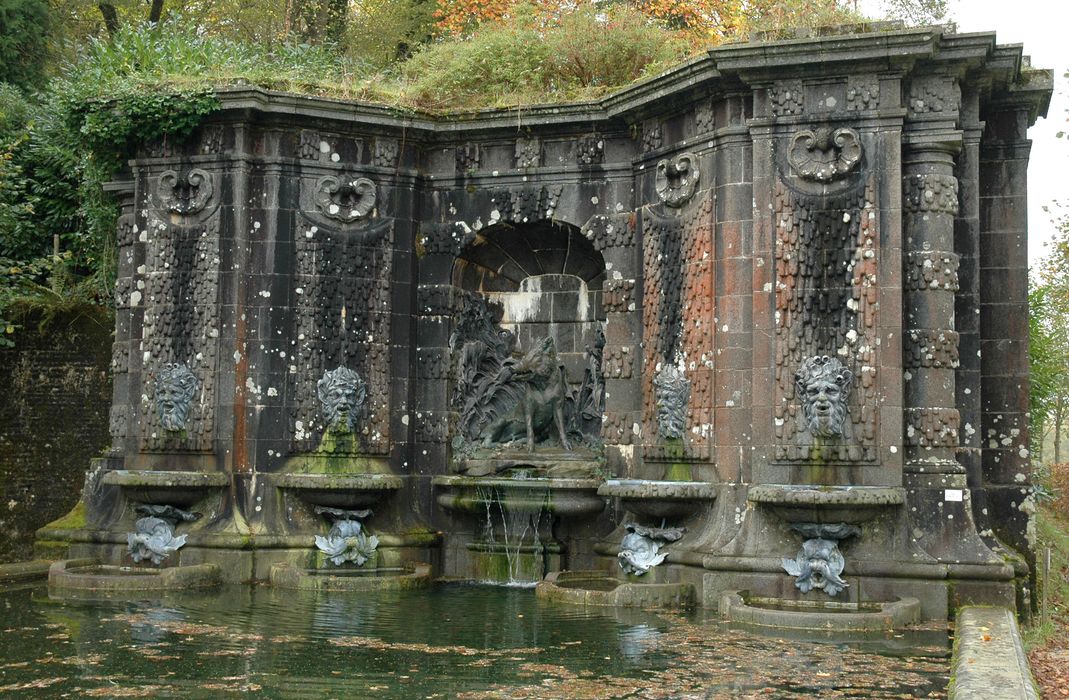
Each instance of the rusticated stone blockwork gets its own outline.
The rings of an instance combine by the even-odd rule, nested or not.
[[[187,143],[167,139],[141,147],[115,191],[120,194],[113,377],[111,469],[212,473],[228,485],[206,495],[181,556],[210,560],[228,535],[242,533],[244,578],[262,577],[269,556],[300,558],[330,526],[314,507],[372,509],[365,524],[381,541],[376,556],[391,567],[411,558],[434,562],[449,576],[483,575],[477,560],[506,550],[485,525],[486,511],[513,496],[541,514],[529,529],[548,538],[520,546],[554,567],[592,568],[621,541],[612,513],[630,512],[639,527],[674,528],[691,518],[664,563],[713,602],[727,584],[758,595],[837,596],[857,602],[919,595],[929,617],[946,617],[946,564],[995,599],[1014,575],[977,534],[989,529],[1021,549],[1027,548],[1022,489],[1028,489],[1027,279],[1024,246],[1026,126],[1047,108],[1050,74],[1027,67],[1019,47],[997,46],[993,35],[887,28],[876,33],[718,46],[680,68],[597,101],[445,117],[246,89],[225,91],[219,108]],[[811,547],[813,557],[841,555],[843,588],[802,591],[778,568],[808,540],[843,539],[842,548]],[[596,489],[608,478],[701,482],[703,498],[672,502],[673,488],[649,490],[653,503],[622,501],[609,510]],[[123,509],[90,506],[95,531],[78,542],[124,543]],[[391,477],[389,494],[368,495],[372,474]],[[107,503],[146,494],[116,486]],[[160,375],[183,380],[155,394]]]
[[[847,398],[847,425],[841,436],[818,447],[823,459],[839,461],[876,460],[878,376],[879,316],[879,231],[874,172],[836,197],[808,195],[792,190],[783,178],[776,183],[775,369],[776,387],[775,416],[776,458],[789,461],[810,460],[815,440],[804,427],[803,398],[797,395],[795,374],[807,358],[823,356],[846,358],[847,369],[857,375],[856,388]]]

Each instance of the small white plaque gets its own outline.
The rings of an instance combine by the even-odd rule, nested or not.
[[[963,502],[963,489],[945,489],[945,495],[944,500],[948,502]]]

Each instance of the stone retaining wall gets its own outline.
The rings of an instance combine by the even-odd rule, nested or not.
[[[111,397],[110,363],[113,319],[100,309],[90,307],[62,313],[47,321],[34,312],[21,319],[15,347],[0,349],[0,534],[0,563],[31,558],[35,530],[69,511],[77,501],[89,461],[108,445],[108,413]]]

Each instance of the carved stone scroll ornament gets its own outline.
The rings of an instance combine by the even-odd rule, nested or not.
[[[176,432],[185,429],[192,400],[200,382],[186,365],[174,363],[167,363],[160,368],[155,381],[154,395],[157,412],[162,427],[167,431]]]
[[[660,551],[662,545],[679,540],[686,531],[682,528],[663,528],[647,527],[635,524],[629,524],[625,526],[627,532],[622,541],[618,559],[619,566],[626,574],[642,575],[663,562],[667,554]]]
[[[339,367],[333,370],[327,371],[317,383],[317,395],[322,407],[329,429],[344,433],[353,432],[355,424],[366,399],[366,385],[357,372],[346,367]]]
[[[356,222],[367,217],[374,207],[377,199],[377,190],[374,182],[366,178],[345,179],[332,176],[325,176],[316,181],[313,197],[317,209],[325,216],[346,223]]]
[[[379,543],[378,537],[365,533],[359,520],[371,515],[371,510],[359,510],[353,511],[330,508],[316,507],[316,513],[324,515],[334,523],[326,536],[315,535],[315,546],[326,555],[332,563],[339,566],[348,561],[359,567],[364,565],[374,554]]]
[[[693,197],[698,185],[700,175],[697,165],[697,156],[692,153],[682,153],[671,159],[664,159],[658,162],[655,183],[655,191],[662,202],[668,206],[677,208],[682,206]]]
[[[163,208],[172,213],[182,215],[191,215],[203,210],[213,195],[213,186],[211,174],[199,168],[195,168],[181,174],[174,170],[167,170],[160,175],[157,186],[157,197]]]
[[[691,384],[680,368],[668,363],[654,376],[653,383],[657,411],[658,433],[663,439],[678,439],[682,437],[685,426],[686,411],[689,400]]]
[[[182,510],[169,505],[138,505],[134,511],[143,516],[135,522],[135,531],[127,535],[128,551],[136,564],[149,559],[154,565],[158,565],[185,544],[188,535],[175,536],[175,529],[179,522],[188,522],[198,520],[201,515]]]
[[[803,594],[815,589],[821,589],[830,596],[835,596],[849,585],[841,577],[845,564],[845,560],[838,547],[838,541],[860,534],[860,530],[855,526],[843,523],[829,524],[797,523],[791,526],[793,530],[809,538],[803,544],[802,548],[793,559],[783,557],[782,564],[785,571],[796,578],[795,585]]]
[[[805,360],[795,376],[797,392],[802,404],[805,426],[814,437],[835,437],[843,435],[848,411],[847,399],[853,380],[853,373],[844,367],[837,358],[824,355],[811,357]]]
[[[788,154],[788,161],[796,174],[803,179],[824,183],[828,183],[845,176],[857,167],[861,159],[862,147],[858,133],[852,129],[846,128],[834,129],[823,127],[814,130],[799,131],[792,139]]]

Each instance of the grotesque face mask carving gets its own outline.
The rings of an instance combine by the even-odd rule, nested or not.
[[[793,560],[783,557],[782,564],[787,573],[796,577],[795,585],[803,594],[815,589],[821,589],[830,596],[835,596],[849,585],[840,577],[846,562],[835,541],[816,538],[804,541],[802,549]]]
[[[193,397],[198,385],[198,380],[185,364],[167,363],[160,369],[155,382],[155,403],[162,427],[167,431],[176,432],[184,429]]]
[[[321,403],[330,429],[346,432],[352,432],[359,412],[364,403],[366,392],[365,385],[357,372],[346,367],[340,367],[325,373],[317,384],[318,398]]]
[[[798,394],[802,402],[803,412],[807,429],[814,437],[837,437],[843,435],[847,413],[847,398],[852,382],[852,373],[844,367],[838,359],[824,355],[813,357],[806,360],[796,374],[796,383]]]

